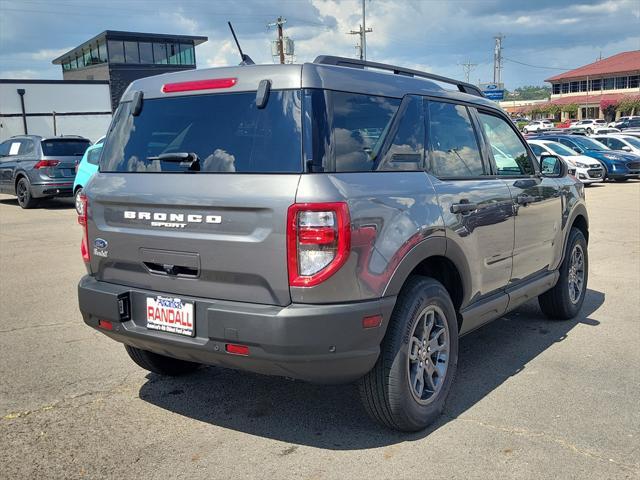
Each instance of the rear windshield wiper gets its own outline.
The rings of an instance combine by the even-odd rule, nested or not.
[[[189,170],[200,171],[200,165],[199,158],[196,153],[190,152],[174,152],[172,153],[164,153],[154,157],[147,157],[147,160],[152,161],[159,161],[179,163],[185,163],[190,162]]]

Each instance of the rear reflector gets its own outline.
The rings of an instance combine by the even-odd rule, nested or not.
[[[98,327],[99,327],[106,330],[113,330],[113,326],[112,322],[105,320],[99,320],[98,323]]]
[[[228,353],[237,355],[241,355],[248,356],[249,354],[249,347],[245,345],[231,344],[225,344],[225,349]]]
[[[35,164],[33,168],[37,169],[49,167],[53,167],[57,166],[60,162],[59,160],[40,160]]]
[[[362,323],[363,328],[367,329],[370,328],[375,328],[379,327],[382,323],[382,316],[380,315],[376,315],[372,316],[368,316],[363,318]]]
[[[178,92],[228,88],[233,87],[237,82],[237,78],[223,78],[219,79],[211,79],[174,83],[164,84],[162,88],[162,93],[173,93]]]

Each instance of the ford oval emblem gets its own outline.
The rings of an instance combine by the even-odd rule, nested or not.
[[[108,245],[108,242],[105,240],[101,238],[97,238],[94,242],[94,246],[99,249],[106,249]]]

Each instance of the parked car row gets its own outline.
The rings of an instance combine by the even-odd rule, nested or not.
[[[614,134],[590,136],[572,134],[544,133],[544,134],[528,137],[528,141],[535,154],[541,159],[545,153],[559,156],[572,167],[576,169],[576,178],[585,184],[589,184],[609,179],[619,182],[640,178],[640,140],[633,136]]]
[[[617,121],[608,123],[603,119],[568,120],[554,124],[554,119],[536,120],[531,121],[522,127],[522,132],[526,134],[556,129],[567,129],[570,131],[582,131],[588,134],[605,133],[612,133],[633,130],[640,131],[640,116],[629,116],[627,117],[622,117]]]

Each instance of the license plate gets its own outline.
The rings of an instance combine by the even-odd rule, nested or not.
[[[174,333],[187,336],[194,336],[195,331],[194,304],[185,302],[178,298],[159,296],[154,297],[147,297],[146,301],[147,329],[157,330]]]

